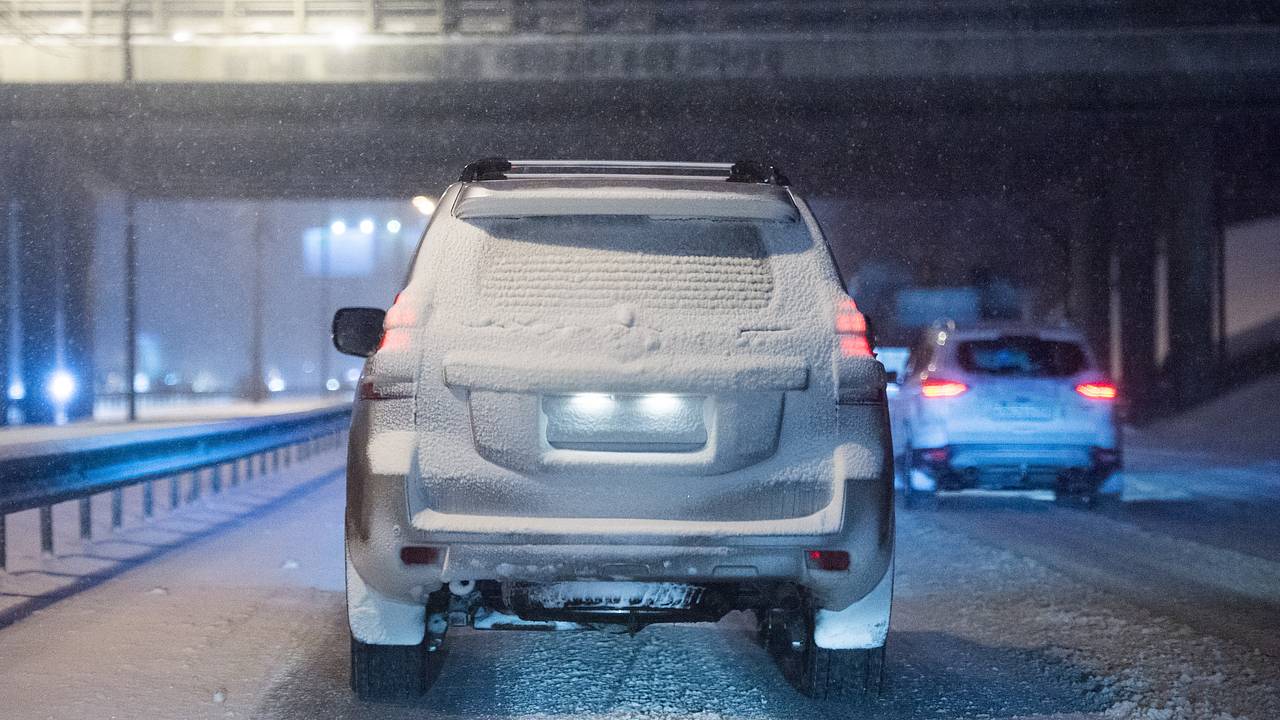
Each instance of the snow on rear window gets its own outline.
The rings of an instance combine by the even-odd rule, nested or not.
[[[621,303],[645,307],[708,310],[762,309],[769,304],[774,285],[759,228],[749,221],[734,221],[632,217],[560,216],[479,222],[485,233],[477,285],[482,295],[497,305],[520,307],[606,307]]]
[[[957,348],[957,358],[966,372],[1006,375],[1045,377],[1063,377],[1076,374],[1085,368],[1086,360],[1083,350],[1077,343],[1062,341],[1052,341],[1030,336],[1006,336],[996,339],[961,342]]]

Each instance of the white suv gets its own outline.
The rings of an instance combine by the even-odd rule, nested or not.
[[[1072,327],[997,324],[960,329],[950,324],[930,329],[912,351],[893,406],[895,456],[905,505],[930,497],[938,490],[993,489],[1037,489],[1053,491],[1060,500],[1091,505],[1106,480],[1121,467],[1120,436],[1117,426],[1117,387],[1102,374],[1082,334]]]
[[[732,610],[755,610],[763,637],[802,690],[814,696],[864,697],[879,689],[893,580],[892,464],[883,367],[870,354],[862,316],[845,293],[822,235],[809,210],[776,170],[753,164],[604,163],[486,160],[471,164],[443,196],[419,248],[408,282],[389,311],[352,307],[334,319],[334,343],[345,352],[368,356],[354,409],[348,467],[347,586],[354,691],[363,698],[421,693],[449,628],[575,630],[614,627],[634,632],[651,623],[717,620]]]

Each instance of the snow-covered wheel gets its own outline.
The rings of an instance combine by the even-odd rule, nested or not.
[[[901,487],[901,498],[902,506],[906,509],[926,509],[936,506],[937,497],[935,492],[919,490],[913,487],[912,478],[915,470],[914,461],[914,453],[912,448],[909,444],[905,447],[903,455],[895,462],[895,471],[899,476],[898,480]]]
[[[835,700],[854,705],[872,701],[879,696],[882,688],[884,667],[884,647],[869,649],[830,649],[818,647],[814,641],[814,609],[787,613],[785,620],[779,614],[774,622],[762,627],[762,631],[767,637],[765,644],[773,655],[784,675],[802,694],[816,699]]]
[[[884,659],[884,648],[843,650],[820,648],[810,643],[800,665],[800,674],[797,682],[798,688],[804,695],[818,699],[837,699],[843,701],[869,701],[879,696],[882,688]]]
[[[351,688],[359,699],[377,701],[411,699],[424,694],[432,677],[432,665],[438,661],[438,652],[428,652],[425,643],[413,645],[379,645],[364,643],[353,637],[351,641]]]

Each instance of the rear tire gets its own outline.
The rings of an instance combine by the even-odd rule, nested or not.
[[[368,644],[351,637],[351,688],[360,700],[379,701],[413,699],[425,693],[432,678],[432,670],[439,652],[427,652],[425,643],[409,646]]]
[[[785,677],[804,695],[818,700],[838,700],[847,706],[857,706],[871,702],[880,696],[883,685],[885,648],[838,650],[818,647],[814,642],[814,609],[790,612],[785,622],[765,626],[766,644]]]
[[[867,702],[879,697],[882,689],[885,647],[871,649],[833,650],[811,645],[802,663],[798,689],[805,695],[816,699]]]

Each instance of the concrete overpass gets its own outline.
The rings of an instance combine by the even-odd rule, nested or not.
[[[538,14],[504,3],[353,3],[216,3],[202,16],[187,2],[133,3],[129,33],[122,41],[121,5],[76,4],[79,14],[31,34],[29,8],[67,3],[10,2],[10,36],[0,41],[0,149],[9,223],[0,229],[10,253],[24,258],[18,292],[24,328],[62,328],[57,333],[27,333],[21,349],[29,387],[58,362],[88,363],[87,255],[93,239],[90,200],[126,189],[137,197],[246,198],[399,196],[438,191],[466,160],[485,155],[716,159],[767,156],[785,166],[807,195],[844,210],[835,219],[869,213],[911,218],[878,233],[840,221],[830,228],[846,270],[883,256],[908,262],[924,277],[946,279],[949,268],[981,258],[1022,283],[1060,288],[1063,304],[1107,354],[1113,342],[1129,395],[1144,409],[1171,397],[1190,402],[1208,394],[1223,362],[1218,301],[1221,225],[1280,212],[1280,25],[1244,4],[1178,13],[1136,4],[974,2],[940,16],[926,2],[808,3],[809,13],[773,2],[708,3],[697,13],[654,2],[614,4],[552,3]],[[1015,208],[1034,229],[955,231],[946,221],[962,203]],[[1169,356],[1157,365],[1157,273],[1168,288]]]

